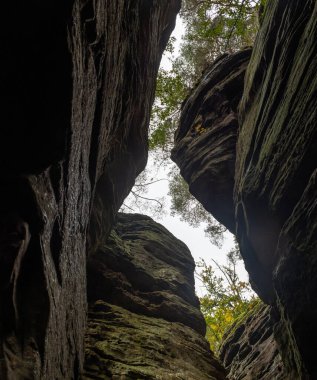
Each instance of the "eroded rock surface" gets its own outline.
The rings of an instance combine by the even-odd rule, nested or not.
[[[240,110],[240,128],[237,155],[235,198],[237,221],[237,235],[248,270],[258,291],[266,301],[276,304],[282,319],[279,334],[286,367],[298,369],[292,378],[301,377],[317,378],[317,363],[315,359],[313,342],[317,339],[317,330],[316,326],[317,310],[316,294],[317,290],[317,189],[316,185],[317,167],[316,151],[317,141],[317,77],[316,73],[317,55],[316,51],[317,3],[309,1],[269,1],[246,75],[245,88]]]
[[[91,252],[110,230],[114,215],[133,184],[137,174],[144,168],[147,156],[147,131],[157,72],[162,52],[173,28],[180,0],[131,1],[123,0],[112,1],[100,0],[32,1],[26,2],[4,2],[2,9],[3,18],[0,28],[1,45],[0,80],[2,126],[0,144],[1,191],[0,214],[0,275],[0,379],[78,379],[83,363],[83,348],[86,314],[86,269],[87,245]],[[90,234],[87,242],[87,231],[90,225]]]
[[[280,317],[279,326],[276,326],[276,338],[280,347],[288,377],[292,379],[317,379],[317,363],[315,359],[314,343],[317,339],[317,303],[315,297],[317,290],[317,211],[316,194],[317,162],[316,156],[317,136],[317,79],[316,72],[317,56],[316,52],[317,4],[309,0],[298,1],[268,0],[246,73],[242,98],[239,108],[239,127],[236,153],[233,144],[227,144],[230,133],[224,129],[225,135],[215,144],[208,140],[208,128],[210,132],[219,125],[215,118],[206,130],[200,128],[203,119],[201,115],[206,102],[204,96],[197,96],[197,102],[191,102],[191,97],[186,101],[182,111],[181,124],[176,135],[176,146],[173,156],[181,167],[181,171],[190,186],[192,192],[218,220],[222,222],[232,231],[236,231],[242,255],[253,287],[264,301],[272,305]],[[233,161],[237,156],[235,170],[231,169],[231,185],[234,177],[233,207],[230,199],[223,203],[220,198],[214,198],[220,209],[208,205],[199,191],[192,191],[196,177],[200,177],[199,185],[202,194],[212,194],[218,183],[228,183],[228,176],[222,165],[212,166],[210,171],[205,170],[214,155]],[[204,76],[197,88],[204,94],[218,89],[225,81],[220,78],[210,87]],[[216,98],[207,107],[205,114],[214,113],[214,105],[221,110]],[[215,69],[223,64],[227,74],[231,72],[224,58],[215,63]],[[228,203],[231,215],[228,219]],[[230,194],[223,189],[223,194]]]
[[[233,200],[234,174],[235,168],[237,133],[238,128],[237,107],[242,95],[245,71],[251,54],[251,48],[231,55],[225,55],[216,60],[205,72],[200,80],[182,106],[180,122],[175,135],[175,145],[172,152],[172,158],[180,168],[181,174],[189,185],[189,190],[213,216],[228,228],[231,232],[235,232],[235,224]]]
[[[121,214],[109,238],[90,258],[88,264],[88,295],[89,307],[88,330],[86,338],[86,357],[85,374],[86,378],[103,379],[121,378],[132,379],[181,379],[185,380],[224,379],[224,370],[213,356],[205,339],[205,323],[199,309],[199,303],[194,291],[194,262],[187,247],[164,228],[148,217],[135,214]]]
[[[271,310],[270,306],[260,304],[247,316],[232,327],[225,336],[221,349],[220,358],[228,372],[227,376],[229,380],[245,380],[249,379],[266,380],[285,380],[289,379],[285,372],[284,366],[282,360],[273,332],[275,320],[271,315]]]

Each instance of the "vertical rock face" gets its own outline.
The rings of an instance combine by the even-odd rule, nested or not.
[[[86,336],[86,357],[84,379],[111,379],[117,377],[131,379],[167,379],[200,380],[225,379],[224,370],[213,356],[204,337],[205,331],[205,323],[199,308],[199,303],[194,291],[194,262],[186,245],[178,240],[162,226],[154,222],[150,217],[134,214],[121,214],[109,237],[88,260],[88,298],[89,306],[88,329]]]
[[[207,69],[202,78],[190,95],[183,103],[179,127],[175,135],[175,144],[172,154],[172,158],[180,168],[181,174],[189,185],[189,190],[203,205],[217,219],[233,233],[235,229],[233,195],[236,145],[238,124],[237,115],[237,107],[242,95],[244,75],[251,53],[250,48],[235,54],[222,56]]]
[[[235,197],[238,237],[240,241],[243,255],[254,283],[264,299],[273,303],[276,296],[279,311],[282,316],[281,342],[287,366],[296,369],[300,377],[307,371],[312,378],[317,378],[317,366],[315,358],[313,343],[317,337],[316,321],[317,313],[316,293],[317,289],[317,197],[316,188],[317,162],[316,158],[317,130],[317,79],[316,72],[317,56],[316,51],[317,3],[309,1],[269,1],[261,29],[258,36],[247,72],[240,112],[241,129],[239,135],[237,154]]]
[[[271,307],[261,304],[254,309],[254,311],[236,324],[227,332],[222,345],[220,355],[220,359],[228,371],[228,379],[233,380],[251,379],[264,380],[287,380],[288,377],[285,371],[281,356],[279,352],[278,345],[274,337],[273,330],[275,323],[275,319],[271,314]]]
[[[0,220],[0,379],[77,379],[83,363],[83,343],[86,314],[86,264],[87,250],[95,249],[110,229],[115,214],[122,200],[129,191],[137,174],[142,170],[146,162],[147,128],[154,91],[155,78],[162,52],[172,29],[180,4],[179,0],[96,1],[68,0],[61,2],[32,0],[28,2],[6,2],[2,8],[4,17],[0,27],[2,50],[0,82],[2,126],[0,144],[1,191]]]
[[[228,177],[214,159],[221,151],[221,157],[233,162],[236,156],[235,173],[231,175],[231,185],[234,177],[233,210],[234,222],[228,222],[228,208],[215,196],[215,202],[219,202],[221,209],[206,207],[230,229],[236,232],[243,258],[254,288],[265,302],[273,306],[280,318],[275,330],[289,378],[317,378],[317,366],[314,353],[314,343],[317,339],[316,319],[317,315],[316,295],[317,291],[317,211],[316,194],[317,163],[315,150],[317,143],[317,79],[316,72],[317,56],[316,52],[317,4],[311,1],[277,1],[269,0],[267,4],[262,24],[255,43],[246,73],[242,98],[239,108],[239,127],[236,151],[232,143],[230,147],[226,142],[231,136],[230,131],[224,129],[225,135],[215,144],[207,139],[208,132],[200,127],[205,99],[202,95],[192,107],[189,97],[183,108],[180,126],[176,135],[176,146],[173,155],[190,187],[199,176],[201,191],[192,192],[205,205],[206,188],[210,197],[218,192],[218,184],[227,181]],[[203,94],[218,90],[217,80],[211,85],[203,78],[197,88]],[[212,98],[204,115],[219,108],[218,98]],[[197,125],[201,133],[193,131],[193,138],[197,138],[197,144],[193,145],[189,131]],[[205,178],[201,174],[208,165],[217,169],[206,171]],[[223,120],[231,115],[231,111],[224,111]],[[217,127],[217,120],[213,120],[210,130]],[[232,72],[223,59],[227,74]],[[223,85],[223,79],[219,77],[219,86]],[[204,143],[198,144],[199,139],[206,139]],[[196,88],[191,97],[195,98]],[[220,59],[213,67],[220,64]],[[237,93],[242,94],[240,87]],[[230,199],[225,202],[230,205]]]

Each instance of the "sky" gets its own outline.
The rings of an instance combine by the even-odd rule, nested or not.
[[[154,180],[162,180],[147,186],[146,191],[142,196],[149,198],[161,200],[164,196],[164,207],[163,212],[154,212],[151,206],[155,206],[155,203],[148,202],[144,202],[142,208],[135,207],[135,201],[134,197],[130,195],[130,199],[124,202],[132,207],[134,212],[141,213],[149,216],[169,230],[174,236],[185,243],[189,249],[196,263],[202,260],[214,267],[213,259],[220,265],[225,265],[227,260],[226,255],[234,245],[234,239],[232,233],[226,232],[223,245],[220,249],[211,243],[205,234],[203,225],[196,228],[189,225],[188,223],[181,221],[179,217],[170,215],[170,200],[168,194],[168,182],[166,179],[172,162],[165,167],[162,167],[158,170],[152,162],[156,159],[150,155],[147,169]],[[195,286],[197,295],[201,296],[206,293],[202,283],[199,279],[199,275],[195,274]],[[248,276],[245,270],[242,261],[238,267],[238,273],[242,281],[248,281]],[[199,268],[195,269],[199,272]]]
[[[179,15],[178,15],[176,20],[176,24],[174,29],[171,35],[172,38],[173,36],[176,40],[175,39],[174,49],[175,47],[174,55],[178,55],[181,38],[184,33],[184,26],[181,19]],[[162,57],[160,67],[164,68],[165,69],[169,69],[171,68],[171,64],[169,60],[170,55],[165,53],[164,53]]]
[[[157,215],[153,215],[151,208],[134,209],[135,212],[139,212],[148,215],[168,229],[172,234],[187,245],[196,263],[202,259],[208,264],[213,265],[212,259],[221,265],[226,264],[226,253],[233,247],[234,243],[233,235],[228,232],[225,233],[224,243],[221,249],[212,244],[205,235],[203,226],[195,228],[186,223],[181,221],[178,216],[171,216],[169,212],[168,181],[164,180],[148,185],[145,197],[157,199],[165,197],[165,212],[158,219]],[[178,54],[179,45],[181,37],[184,31],[184,27],[178,15],[175,28],[172,34],[176,39],[174,55]],[[162,179],[166,178],[169,170],[169,166],[160,168],[159,172],[155,173],[153,162],[154,158],[150,155],[147,168],[150,173],[153,170],[154,179]],[[199,297],[205,294],[204,287],[196,274],[195,281],[196,292]],[[167,70],[171,68],[171,64],[169,59],[170,55],[163,54],[161,63],[161,67]],[[247,282],[248,276],[241,261],[238,268],[239,277],[243,280]],[[133,204],[133,198],[131,196],[129,205]]]

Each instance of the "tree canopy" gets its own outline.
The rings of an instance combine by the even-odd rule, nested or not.
[[[152,113],[150,141],[150,148],[166,151],[172,144],[172,136],[178,121],[181,103],[209,64],[225,52],[232,53],[246,46],[252,45],[259,25],[259,10],[264,1],[238,0],[183,0],[183,6],[180,14],[185,30],[182,38],[177,56],[172,56],[175,49],[175,38],[170,39],[166,53],[170,55],[171,70],[161,68],[158,75],[157,83],[156,98]]]

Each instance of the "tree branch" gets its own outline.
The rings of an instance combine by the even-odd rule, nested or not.
[[[134,209],[133,209],[129,206],[124,203],[123,202],[123,206],[128,208],[129,209],[134,212]]]
[[[137,198],[139,198],[150,201],[153,201],[159,204],[161,209],[162,207],[163,209],[163,204],[156,199],[152,198],[144,197],[138,194],[132,190],[131,189],[131,193]]]
[[[159,179],[151,182],[140,184],[135,184],[134,187],[141,187],[146,186],[162,181],[170,181],[166,178],[162,178],[164,179]]]

